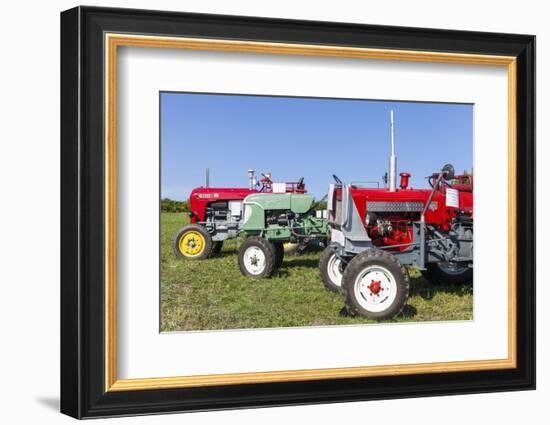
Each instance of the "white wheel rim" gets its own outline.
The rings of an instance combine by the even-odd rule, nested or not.
[[[327,273],[330,279],[335,286],[341,287],[342,283],[342,274],[340,270],[341,260],[334,253],[330,258],[327,265]]]
[[[466,266],[460,266],[456,263],[442,262],[443,263],[438,263],[438,268],[446,274],[451,275],[459,275],[465,272],[468,267]]]
[[[395,299],[397,294],[397,285],[394,276],[384,267],[376,265],[365,267],[357,277],[354,285],[355,297],[362,308],[371,312],[380,312],[385,310],[391,306]]]
[[[257,247],[253,246],[246,249],[243,258],[245,267],[250,274],[257,275],[262,273],[265,268],[266,262],[266,257],[263,251]]]

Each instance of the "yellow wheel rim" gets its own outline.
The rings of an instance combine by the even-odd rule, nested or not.
[[[189,231],[184,233],[180,239],[178,244],[181,254],[187,257],[195,257],[200,255],[203,253],[206,244],[204,236],[200,232],[194,231]]]

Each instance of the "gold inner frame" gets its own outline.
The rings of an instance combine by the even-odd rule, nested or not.
[[[421,373],[439,373],[504,369],[515,368],[517,363],[516,350],[516,253],[516,83],[516,57],[503,56],[346,47],[206,39],[150,36],[106,33],[105,41],[105,216],[105,391],[121,391],[260,383],[416,374]],[[132,379],[117,379],[116,366],[116,328],[116,232],[116,162],[116,148],[117,48],[120,46],[239,52],[366,59],[500,66],[507,67],[508,79],[508,357],[504,359],[354,367],[239,373]]]

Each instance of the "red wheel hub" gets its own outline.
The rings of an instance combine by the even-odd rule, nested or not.
[[[371,280],[371,284],[368,287],[372,294],[377,294],[382,290],[381,285],[381,281],[379,281]]]

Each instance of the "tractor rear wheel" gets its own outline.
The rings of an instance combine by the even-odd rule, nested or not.
[[[463,284],[472,283],[473,279],[473,269],[467,265],[462,265],[454,263],[442,262],[438,263],[428,263],[426,266],[427,270],[421,272],[424,277],[433,284],[454,284],[458,285]]]
[[[223,247],[223,241],[213,241],[211,253],[211,255],[215,255],[220,253]]]
[[[173,239],[172,245],[174,253],[178,258],[194,260],[204,260],[211,254],[213,242],[211,237],[207,230],[203,226],[196,224],[188,224],[190,225],[183,226],[176,234]]]
[[[369,249],[354,257],[348,264],[343,274],[342,287],[347,310],[351,316],[362,316],[376,320],[390,319],[401,313],[408,298],[409,290],[409,278],[405,269],[395,256],[385,251],[373,249]]]
[[[333,292],[340,292],[342,288],[343,262],[336,256],[336,250],[332,246],[327,246],[322,253],[320,258],[319,265],[321,277],[326,289]]]
[[[284,244],[279,242],[274,242],[276,243],[273,243],[275,249],[276,257],[276,264],[275,269],[278,269],[282,264],[284,257],[285,252],[284,248]]]
[[[241,273],[246,276],[263,278],[270,277],[276,269],[277,259],[276,249],[273,243],[261,237],[251,236],[244,241],[239,250],[238,257],[238,262]]]

